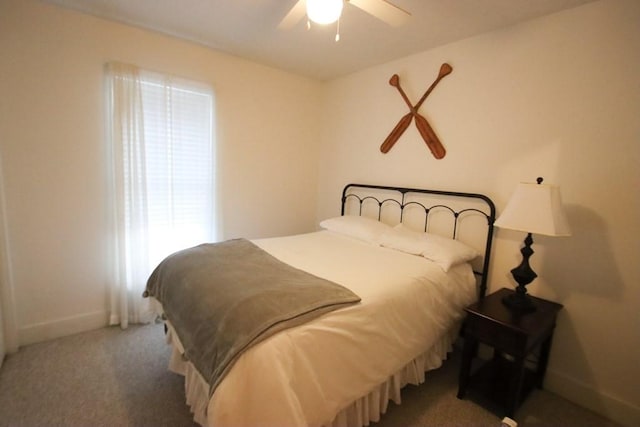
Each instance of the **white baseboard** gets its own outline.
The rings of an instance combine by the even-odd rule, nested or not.
[[[98,329],[108,325],[108,313],[105,311],[98,311],[65,318],[54,321],[35,324],[26,326],[19,329],[19,345],[22,346],[45,341],[86,331]]]
[[[603,416],[624,426],[636,426],[640,425],[640,407],[629,402],[626,402],[615,397],[605,394],[594,389],[590,386],[560,373],[549,369],[546,373],[544,381],[544,388],[569,400],[579,405]]]

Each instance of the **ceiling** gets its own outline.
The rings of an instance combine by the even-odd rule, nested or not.
[[[322,26],[315,25],[308,31],[305,18],[290,30],[277,29],[278,24],[297,0],[42,0],[44,1],[109,19],[175,36],[254,61],[320,80],[327,80],[482,33],[587,3],[594,0],[389,0],[395,5],[411,13],[411,18],[402,27],[391,27],[352,5],[345,5],[340,23],[340,42],[334,42],[336,25]]]

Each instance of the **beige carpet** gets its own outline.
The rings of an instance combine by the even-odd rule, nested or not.
[[[0,370],[0,426],[195,426],[184,402],[183,378],[166,370],[170,349],[164,344],[162,325],[132,326],[125,331],[115,328],[106,328],[25,347],[16,354],[8,356]],[[427,382],[419,387],[409,386],[403,390],[403,405],[391,404],[387,413],[375,427],[412,426],[500,426],[500,418],[471,400],[456,399],[457,384],[458,354],[454,352],[442,368],[427,374]],[[535,390],[518,412],[516,418],[520,426],[616,426],[612,423],[547,391]]]

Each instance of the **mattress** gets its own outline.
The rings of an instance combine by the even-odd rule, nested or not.
[[[198,424],[212,426],[285,426],[366,425],[384,413],[390,398],[400,404],[400,388],[409,383],[424,382],[424,372],[439,366],[456,335],[465,307],[476,299],[476,282],[470,265],[461,264],[445,273],[441,267],[425,258],[396,251],[325,230],[308,234],[252,241],[280,260],[310,273],[345,286],[361,297],[361,303],[326,314],[306,324],[282,331],[246,351],[238,360],[211,397],[207,398],[208,385],[189,362],[182,360],[180,340],[169,324],[168,339],[175,349],[169,369],[184,375],[187,400]]]

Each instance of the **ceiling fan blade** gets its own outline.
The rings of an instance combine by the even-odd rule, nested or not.
[[[411,15],[410,13],[392,4],[385,0],[348,0],[348,2],[388,24],[395,27],[403,25]]]
[[[288,13],[282,20],[278,26],[279,29],[289,29],[296,25],[306,14],[306,0],[298,0]]]

